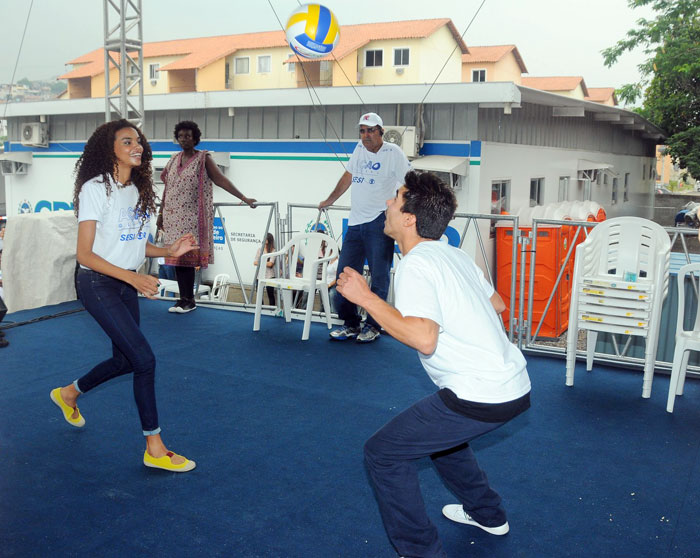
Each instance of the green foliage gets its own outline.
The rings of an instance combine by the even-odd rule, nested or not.
[[[56,81],[49,84],[51,92],[55,95],[57,95],[61,93],[67,89],[67,82],[64,80],[56,80]]]
[[[19,85],[23,85],[27,87],[31,87],[32,86],[32,82],[27,78],[25,77],[17,81],[18,86]]]
[[[633,8],[649,6],[657,13],[654,19],[638,19],[636,28],[628,31],[625,38],[603,52],[605,65],[611,67],[623,53],[638,48],[642,48],[649,58],[638,67],[642,78],[639,82],[622,86],[616,93],[621,102],[630,104],[642,99],[644,104],[637,112],[664,130],[669,136],[666,142],[671,158],[697,178],[700,174],[700,0],[628,0],[628,5]]]
[[[678,161],[681,167],[686,169],[691,176],[696,177],[700,176],[700,126],[697,126],[675,134],[668,138],[667,143],[669,149],[669,153],[674,161]],[[687,175],[684,175],[682,179],[687,180]]]

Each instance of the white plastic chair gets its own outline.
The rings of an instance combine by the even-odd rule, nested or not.
[[[228,298],[229,283],[230,277],[228,274],[222,273],[216,275],[213,282],[211,289],[211,294],[210,296],[211,300],[216,300],[222,302],[226,302]]]
[[[594,227],[586,240],[577,247],[570,305],[566,368],[566,385],[573,386],[579,328],[587,330],[586,360],[587,370],[591,371],[598,332],[614,334],[645,337],[645,358],[642,397],[650,398],[658,340],[658,335],[663,301],[667,293],[670,256],[670,239],[663,227],[651,221],[635,217],[620,217],[605,221]],[[623,356],[627,347],[618,356]]]
[[[338,246],[334,239],[325,234],[312,232],[296,235],[279,251],[261,254],[258,276],[258,283],[253,331],[259,331],[264,287],[271,286],[279,289],[282,295],[282,304],[286,322],[290,322],[293,303],[293,291],[308,291],[302,340],[308,340],[309,336],[311,319],[316,291],[319,291],[329,330],[332,326],[326,269],[329,262],[338,256]],[[265,278],[266,261],[279,256],[282,263],[282,277]],[[296,276],[297,263],[303,259],[303,267],[300,278]],[[325,255],[321,256],[321,246],[326,242]]]
[[[159,279],[159,291],[158,295],[161,297],[165,297],[169,295],[173,295],[179,297],[179,288],[177,280]],[[196,286],[195,298],[202,298],[206,299],[210,292],[210,286],[201,284]]]
[[[692,274],[700,275],[700,263],[692,263],[684,266],[678,272],[677,278],[678,286],[678,313],[677,317],[674,355],[666,410],[672,414],[676,395],[682,395],[690,351],[700,351],[700,302],[698,305],[692,329],[684,330],[684,324],[687,320],[691,305],[686,306],[685,297],[685,290],[686,278],[690,275],[696,289],[698,285]]]

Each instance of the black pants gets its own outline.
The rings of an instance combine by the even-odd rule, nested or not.
[[[181,300],[190,301],[194,301],[194,291],[195,271],[195,267],[175,266],[176,278],[178,285]]]

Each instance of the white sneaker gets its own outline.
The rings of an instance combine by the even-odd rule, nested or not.
[[[370,325],[365,325],[360,332],[357,337],[356,341],[359,343],[369,343],[375,340],[380,337],[380,331],[374,327]]]
[[[454,504],[443,506],[442,512],[445,517],[455,522],[475,526],[485,531],[490,534],[497,535],[506,535],[509,531],[509,526],[507,521],[502,525],[493,527],[489,527],[482,525],[476,521],[469,515],[465,512],[462,505]]]
[[[330,338],[334,340],[341,341],[357,338],[361,331],[362,330],[358,327],[343,326],[335,329],[329,333]]]

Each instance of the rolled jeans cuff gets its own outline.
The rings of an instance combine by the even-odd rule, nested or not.
[[[160,434],[161,430],[161,428],[159,427],[155,429],[150,431],[145,431],[144,429],[143,434],[145,436],[150,436]]]
[[[74,388],[80,393],[82,394],[83,393],[80,389],[78,385],[78,381],[76,378],[73,383]]]

